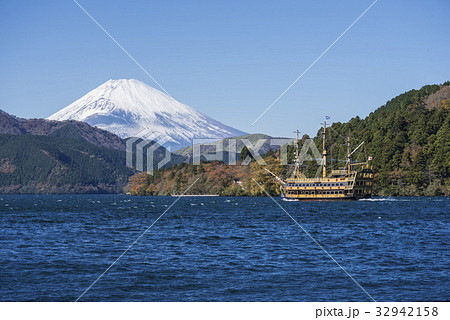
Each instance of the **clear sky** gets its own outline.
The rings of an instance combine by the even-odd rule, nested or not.
[[[379,0],[304,77],[253,126],[252,122],[356,19],[374,0],[268,1],[220,1],[78,0],[84,7],[151,73],[173,97],[226,124],[251,133],[261,132],[276,136],[291,136],[297,127],[304,133],[315,134],[325,114],[331,116],[331,121],[346,121],[357,115],[364,117],[391,98],[410,89],[450,80],[450,0]],[[46,117],[66,106],[109,79],[132,78],[141,80],[154,87],[158,86],[71,0],[9,1],[2,0],[0,26],[0,109],[21,117]]]

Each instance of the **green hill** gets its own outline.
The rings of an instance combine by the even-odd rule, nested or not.
[[[64,137],[28,135],[30,134],[18,135],[0,134],[0,193],[100,193],[121,192],[129,177],[134,172],[125,166],[125,155],[123,151],[95,146],[76,136],[72,138]]]
[[[351,149],[356,148],[362,141],[366,142],[353,156],[355,161],[366,161],[369,156],[373,157],[371,164],[375,172],[374,195],[450,195],[450,81],[441,85],[427,85],[418,90],[411,90],[392,99],[363,119],[356,117],[345,123],[335,122],[327,131],[327,148],[329,155],[329,170],[344,164],[337,159],[346,159],[346,138],[350,132]],[[271,194],[276,195],[278,190],[271,177],[254,161],[250,166],[231,166],[217,162],[197,166],[183,164],[159,171],[152,176],[141,173],[131,177],[129,186],[132,194],[143,195],[180,193],[199,176],[200,180],[189,191],[193,194],[251,195],[264,195],[250,178],[255,177]],[[292,167],[280,166],[275,159],[278,154],[271,151],[266,154],[266,159],[272,159],[268,169],[282,176],[287,177]],[[308,176],[315,176],[318,166],[313,160],[310,167],[305,169]],[[322,128],[314,139],[318,150],[322,150]],[[288,158],[293,162],[294,148],[288,147]],[[182,152],[192,152],[190,148]]]
[[[333,139],[327,148],[335,151],[335,157],[345,159],[345,138],[350,131],[353,147],[365,140],[366,156],[373,156],[372,164],[376,173],[375,192],[380,195],[437,195],[450,193],[450,81],[440,85],[427,85],[418,90],[411,90],[392,99],[363,119],[356,117],[345,123],[333,123],[329,132]],[[322,132],[320,129],[315,139],[316,145],[321,146]]]
[[[113,134],[77,121],[50,121],[42,119],[19,119],[0,110],[0,193],[121,193],[130,176],[136,171],[126,166],[126,141]],[[154,165],[164,158],[167,150],[160,146],[153,153]],[[166,166],[182,162],[185,158],[172,154],[170,162]],[[145,170],[147,164],[145,152],[153,143],[149,141],[145,146],[143,161]],[[134,142],[134,150],[137,144],[143,140],[139,140]],[[136,157],[132,157],[134,165]]]

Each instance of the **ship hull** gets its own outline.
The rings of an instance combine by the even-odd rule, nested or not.
[[[292,201],[352,201],[371,198],[371,195],[357,196],[334,197],[326,197],[318,195],[319,196],[309,197],[304,197],[298,196],[292,197],[288,197],[282,193],[281,197],[283,200]]]

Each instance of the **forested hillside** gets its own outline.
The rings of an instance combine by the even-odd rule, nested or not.
[[[111,133],[78,121],[51,121],[43,119],[21,119],[8,114],[0,110],[0,193],[121,193],[129,178],[136,171],[126,166],[126,141]],[[167,150],[160,146],[153,153],[153,163],[157,164],[165,155]],[[182,162],[185,158],[171,154],[171,162],[165,166]],[[145,166],[147,162],[146,149],[154,144],[150,140],[145,146],[143,151],[144,155],[142,160]],[[138,140],[133,142],[135,148],[143,140]],[[136,156],[132,162],[135,166]]]
[[[256,179],[264,189],[273,195],[279,195],[279,189],[277,185],[269,175],[267,175],[263,167],[254,162],[247,166],[243,166],[239,164],[231,166],[217,161],[203,163],[196,165],[183,163],[167,169],[154,171],[152,175],[142,172],[131,177],[127,190],[134,195],[162,195],[181,194],[189,188],[186,194],[193,195],[248,196],[265,196],[264,191],[254,182],[252,178]],[[267,168],[281,175],[283,168],[279,165],[279,161],[273,156],[265,159],[268,165]]]
[[[449,194],[450,183],[449,179],[450,169],[450,81],[440,85],[427,85],[418,90],[412,90],[398,96],[391,100],[364,119],[356,117],[345,123],[333,123],[330,132],[333,138],[326,142],[329,150],[338,150],[336,157],[345,158],[345,148],[341,147],[345,142],[345,137],[350,133],[353,147],[365,140],[366,156],[373,156],[372,164],[376,173],[375,192],[380,195],[434,195]],[[321,144],[322,131],[320,129],[315,139],[317,145]]]
[[[375,195],[450,195],[450,81],[440,85],[427,85],[418,90],[411,90],[392,99],[363,119],[356,117],[345,123],[334,123],[328,128],[326,144],[329,155],[329,168],[339,167],[342,163],[337,160],[346,158],[346,139],[349,134],[352,148],[356,148],[361,142],[365,142],[354,155],[354,160],[366,161],[370,155],[373,159],[370,163],[376,173],[374,189]],[[188,193],[193,194],[252,195],[264,195],[251,178],[257,179],[273,196],[279,192],[272,178],[255,161],[249,166],[230,166],[217,162],[196,166],[184,164],[156,172],[152,175],[141,173],[132,177],[129,185],[130,193],[140,195],[165,195],[173,193],[180,193],[199,177],[201,178]],[[276,155],[270,151],[266,158],[270,164],[269,169],[286,178],[293,167],[281,167],[276,160]],[[310,166],[302,169],[310,176],[315,175],[318,165],[314,162],[309,162]],[[313,140],[320,152],[322,148],[322,128]],[[292,146],[289,150],[289,157],[292,162],[294,149]]]
[[[73,138],[48,136],[0,134],[0,193],[116,193],[121,192],[129,177],[134,172],[125,166],[124,162],[125,152],[93,145],[78,137]]]

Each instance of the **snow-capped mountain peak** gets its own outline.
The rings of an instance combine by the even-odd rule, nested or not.
[[[137,80],[131,79],[121,79],[119,80],[109,80],[70,105],[50,116],[48,120],[73,120],[84,121],[92,125],[112,132],[123,138],[135,136],[141,137],[158,136],[166,137],[171,141],[166,144],[172,146],[172,150],[191,145],[194,138],[215,138],[219,139],[246,134],[245,133],[225,125],[199,112],[193,108],[175,100],[166,94]]]

